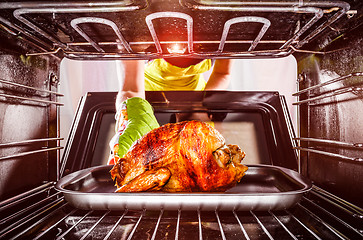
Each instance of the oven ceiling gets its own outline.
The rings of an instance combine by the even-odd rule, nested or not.
[[[354,0],[349,3],[340,1],[242,1],[228,0],[222,1],[196,0],[126,0],[124,1],[70,1],[4,2],[0,3],[0,21],[2,31],[13,36],[28,40],[37,47],[30,54],[58,54],[75,59],[117,59],[121,58],[136,59],[149,59],[161,57],[186,55],[196,58],[203,58],[208,57],[221,58],[276,57],[286,56],[296,51],[304,50],[318,36],[346,24],[350,18],[357,22],[361,13],[351,8],[350,4],[361,9],[362,4]],[[175,45],[184,50],[183,54],[173,49]],[[333,38],[341,33],[335,32]]]

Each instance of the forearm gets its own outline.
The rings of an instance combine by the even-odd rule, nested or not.
[[[232,60],[230,59],[219,59],[221,60],[216,60],[215,65],[207,83],[205,90],[224,90],[228,88],[230,81],[232,64]]]
[[[126,60],[122,62],[124,69],[124,79],[118,92],[116,103],[116,109],[118,109],[122,102],[131,97],[136,97],[145,98],[144,77],[144,60]]]
[[[218,73],[212,73],[209,79],[205,88],[205,90],[225,90],[228,88],[230,81],[230,75],[228,74],[229,75]]]
[[[116,109],[119,109],[120,106],[126,99],[134,97],[139,97],[144,99],[145,97],[145,93],[142,89],[142,91],[129,91],[119,90],[118,95],[117,93],[116,105]]]

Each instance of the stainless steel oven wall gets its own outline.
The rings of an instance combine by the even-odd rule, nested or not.
[[[58,131],[57,107],[60,105],[57,101],[58,96],[55,92],[57,87],[58,71],[59,60],[52,56],[26,56],[25,54],[31,50],[32,46],[22,42],[20,38],[9,38],[9,34],[0,31],[0,143],[0,200],[3,200],[25,191],[39,185],[45,181],[56,180],[57,141]]]
[[[300,57],[298,67],[300,83],[300,88],[305,90],[298,92],[301,100],[296,103],[300,107],[301,121],[301,156],[303,172],[319,186],[361,207],[363,202],[363,189],[361,185],[363,181],[362,166],[363,157],[362,153],[363,133],[363,94],[362,90],[363,78],[363,50],[362,23],[356,25],[352,24],[352,30],[344,34],[337,34],[336,39],[324,49],[325,54],[313,54]]]

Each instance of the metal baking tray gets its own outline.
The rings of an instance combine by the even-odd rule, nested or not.
[[[133,193],[115,193],[116,188],[109,172],[113,166],[110,165],[103,165],[82,170],[69,174],[57,182],[56,189],[64,194],[65,199],[73,206],[80,209],[107,210],[120,210],[129,209],[140,210],[144,209],[151,210],[160,210],[161,208],[167,210],[197,210],[197,209],[210,211],[215,210],[239,210],[243,211],[252,210],[262,211],[271,210],[279,210],[289,208],[298,202],[304,193],[310,190],[312,186],[312,182],[295,171],[285,168],[267,165],[249,165],[245,175],[242,179],[239,184],[225,192],[204,192],[182,193],[147,192]]]

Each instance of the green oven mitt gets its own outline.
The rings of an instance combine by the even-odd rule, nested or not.
[[[110,142],[111,154],[108,164],[116,164],[118,160],[124,156],[134,142],[150,131],[160,126],[159,125],[154,115],[153,108],[147,100],[138,97],[134,97],[126,100],[122,103],[120,108],[116,114],[116,124],[115,129],[116,133]]]

